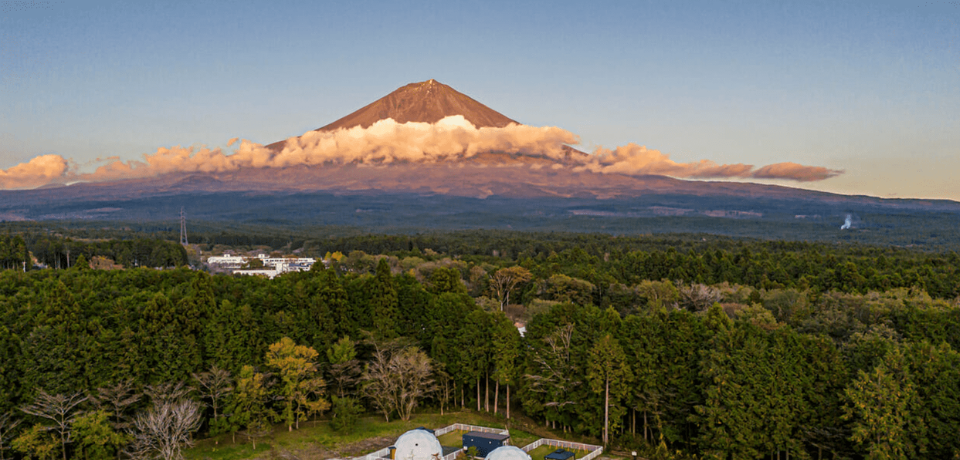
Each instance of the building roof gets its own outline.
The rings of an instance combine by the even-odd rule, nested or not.
[[[574,453],[563,449],[559,449],[549,454],[544,457],[545,459],[556,460],[566,460],[570,458],[574,457]]]
[[[464,436],[470,436],[498,440],[504,440],[509,439],[510,436],[508,435],[493,433],[488,433],[476,431],[471,431]]]

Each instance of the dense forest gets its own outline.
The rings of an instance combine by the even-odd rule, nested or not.
[[[44,232],[28,232],[20,234],[0,235],[0,269],[16,268],[26,270],[34,266],[34,258],[40,267],[69,268],[81,257],[88,262],[97,258],[108,259],[120,267],[140,267],[161,268],[181,266],[187,264],[187,254],[185,248],[175,243],[156,238],[139,238],[127,240],[105,239],[82,240]]]
[[[17,457],[89,457],[92,447],[107,458],[122,450],[135,457],[144,414],[172,399],[203,399],[201,434],[237,433],[254,441],[266,420],[293,426],[304,417],[329,411],[336,423],[345,423],[360,410],[376,411],[388,419],[409,417],[418,405],[461,406],[505,414],[520,412],[555,430],[591,436],[664,458],[691,455],[708,458],[953,458],[960,453],[960,292],[959,256],[851,245],[749,241],[701,237],[622,237],[564,234],[503,234],[500,239],[476,231],[452,235],[370,236],[317,240],[310,251],[334,253],[330,267],[273,278],[215,276],[184,268],[172,270],[94,270],[79,255],[69,270],[3,270],[0,282],[0,454]],[[396,405],[382,399],[388,368],[421,373],[420,399]],[[89,410],[44,436],[41,427],[53,425],[36,410],[60,395]],[[13,257],[43,240],[28,237],[3,240]],[[219,374],[233,390],[214,398],[205,385]],[[110,406],[105,395],[124,387],[130,403]],[[90,256],[135,242],[96,242]],[[289,378],[293,361],[314,373]]]

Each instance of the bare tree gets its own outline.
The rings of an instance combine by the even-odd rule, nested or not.
[[[371,361],[367,364],[365,372],[363,376],[364,384],[363,388],[365,395],[371,399],[375,407],[384,415],[387,422],[389,422],[389,416],[395,410],[394,401],[390,394],[390,389],[394,387],[389,368],[390,353],[382,349],[377,349],[374,354]]]
[[[422,349],[411,347],[403,350],[391,359],[391,367],[399,379],[399,391],[397,395],[397,405],[400,418],[404,421],[409,421],[421,399],[434,392],[434,381],[432,377],[432,361]]]
[[[74,409],[89,398],[79,392],[69,395],[50,395],[41,389],[38,394],[33,404],[20,408],[24,413],[49,420],[54,424],[52,428],[58,433],[61,443],[63,459],[67,460],[66,449],[66,444],[70,442],[71,424],[78,414]]]
[[[210,399],[214,414],[213,419],[214,423],[218,420],[220,403],[223,397],[233,391],[232,382],[229,371],[219,368],[214,364],[209,371],[199,374],[192,374],[192,376],[197,383],[201,398]]]
[[[97,408],[105,409],[114,414],[114,419],[113,428],[118,431],[129,428],[130,424],[124,420],[123,412],[126,408],[135,403],[141,398],[141,395],[135,392],[132,380],[126,380],[111,386],[98,388],[95,394],[91,395],[90,399]]]
[[[153,385],[148,385],[144,387],[144,393],[150,398],[151,402],[154,406],[159,406],[168,403],[180,402],[185,399],[192,389],[181,381],[174,383],[164,383]]]
[[[403,421],[408,421],[422,398],[432,393],[434,386],[432,375],[432,362],[425,352],[416,347],[406,347],[395,352],[379,349],[375,352],[373,360],[368,364],[364,377],[365,384],[364,389],[366,394],[389,422],[389,415],[395,411]]]
[[[533,275],[525,268],[520,266],[513,266],[515,267],[504,268],[496,271],[490,278],[490,285],[497,297],[500,303],[500,311],[503,311],[503,307],[509,303],[509,297],[512,290],[520,283],[530,281]]]
[[[5,460],[4,453],[5,450],[9,450],[10,448],[7,444],[13,437],[14,431],[22,421],[13,419],[11,413],[5,413],[0,416],[0,460]]]
[[[722,299],[722,293],[719,289],[699,283],[695,283],[688,286],[681,286],[679,290],[680,303],[685,308],[691,311],[705,311],[712,305]]]
[[[179,401],[163,401],[147,411],[139,413],[134,420],[134,441],[127,453],[136,458],[156,458],[166,460],[179,460],[183,458],[182,449],[193,445],[192,433],[199,428],[201,421],[200,403],[187,399],[183,399]]]
[[[353,359],[348,361],[329,365],[328,374],[333,387],[335,387],[337,396],[342,398],[348,396],[351,392],[347,390],[354,386],[360,379],[362,371],[358,360]]]

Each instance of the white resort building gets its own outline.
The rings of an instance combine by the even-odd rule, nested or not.
[[[212,268],[219,270],[230,270],[233,274],[266,276],[271,279],[280,274],[289,272],[302,271],[308,271],[318,261],[314,258],[299,258],[269,257],[265,254],[260,254],[255,258],[251,258],[244,256],[226,254],[222,256],[212,256],[208,258],[206,262]],[[259,269],[242,269],[251,259],[257,259],[262,262],[263,268]]]

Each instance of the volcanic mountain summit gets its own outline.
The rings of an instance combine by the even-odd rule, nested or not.
[[[459,115],[478,128],[487,127],[502,128],[512,123],[520,124],[513,120],[443,83],[431,79],[426,81],[408,84],[348,115],[318,129],[315,131],[332,131],[343,128],[347,129],[357,126],[368,128],[379,120],[392,119],[398,123],[418,122],[427,123],[435,123],[446,117]],[[266,146],[274,150],[280,150],[286,141],[280,141]]]

